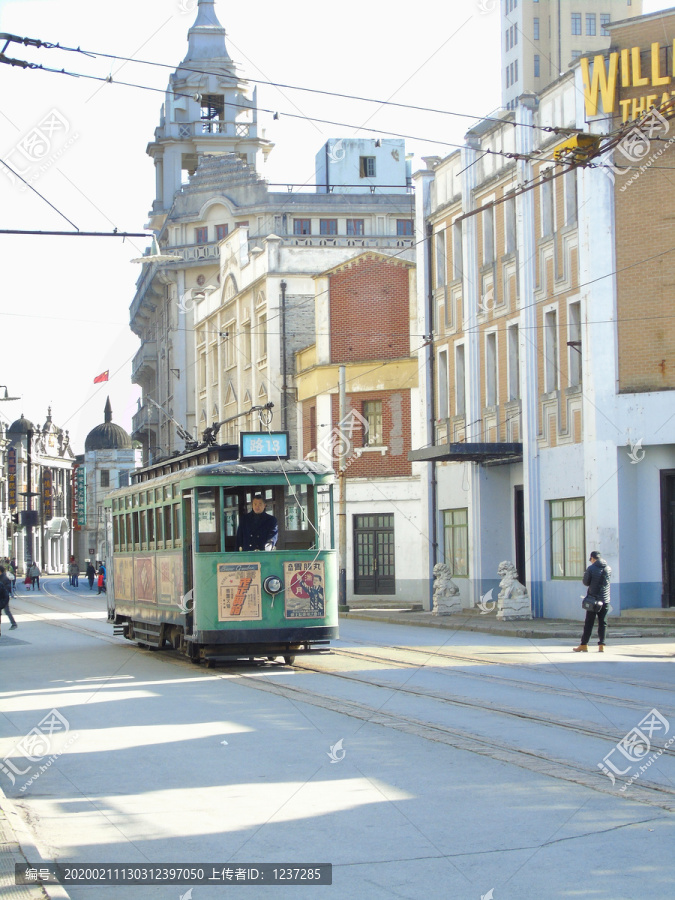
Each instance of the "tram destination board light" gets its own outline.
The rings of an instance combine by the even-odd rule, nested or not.
[[[286,430],[279,432],[240,432],[240,460],[272,460],[289,458],[289,434]]]

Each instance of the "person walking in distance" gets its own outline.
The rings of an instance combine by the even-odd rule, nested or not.
[[[611,575],[611,569],[597,550],[590,553],[590,563],[583,576],[583,584],[588,588],[586,597],[598,601],[599,610],[587,610],[580,646],[574,648],[574,652],[588,652],[588,642],[591,636],[597,615],[598,623],[598,651],[604,653],[606,629],[606,618],[609,610],[610,598],[610,591],[609,586]]]
[[[97,582],[98,590],[98,594],[105,593],[106,591],[106,572],[105,567],[103,563],[99,563],[98,576]]]
[[[5,611],[11,623],[10,630],[16,629],[18,627],[10,609],[9,604],[11,596],[12,586],[11,581],[7,574],[4,566],[0,566],[0,617],[2,611]]]
[[[75,557],[71,555],[70,559],[69,570],[69,582],[71,586],[79,587],[79,564]]]
[[[96,575],[96,570],[90,560],[88,559],[86,569],[86,575],[89,585],[90,590],[93,590],[93,586]]]
[[[39,567],[36,562],[33,562],[28,571],[28,574],[31,580],[32,590],[36,589],[40,590],[40,579],[41,571]]]

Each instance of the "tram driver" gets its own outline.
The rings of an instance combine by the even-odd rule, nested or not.
[[[265,511],[265,500],[260,493],[254,495],[252,502],[252,510],[241,517],[240,523],[237,532],[237,545],[240,551],[274,550],[278,537],[278,523],[276,518]]]

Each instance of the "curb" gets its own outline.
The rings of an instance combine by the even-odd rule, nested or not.
[[[504,622],[493,619],[489,621],[477,621],[475,616],[462,618],[453,616],[435,617],[430,613],[415,613],[405,612],[397,614],[383,613],[363,609],[340,614],[340,619],[355,619],[388,624],[438,628],[447,630],[476,632],[493,635],[533,639],[572,639],[577,640],[583,627],[583,620],[576,623],[565,620],[558,625],[545,624],[533,627],[530,623],[518,625],[514,622]],[[608,619],[608,627],[612,640],[668,637],[675,638],[675,630],[671,627],[647,626],[614,626]],[[422,620],[419,616],[426,616]]]
[[[38,867],[41,863],[46,864],[52,862],[43,858],[34,841],[33,836],[25,824],[15,804],[0,788],[0,896],[22,900],[70,900],[70,896],[63,886],[55,884],[15,885],[15,864],[29,863]]]

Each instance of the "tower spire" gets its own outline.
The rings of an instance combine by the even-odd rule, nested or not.
[[[198,62],[207,60],[224,59],[231,61],[226,48],[225,39],[226,31],[219,21],[215,11],[215,0],[199,0],[197,18],[188,33],[189,47],[184,62]]]
[[[108,423],[112,422],[112,410],[109,396],[108,395],[104,411],[104,423]]]

